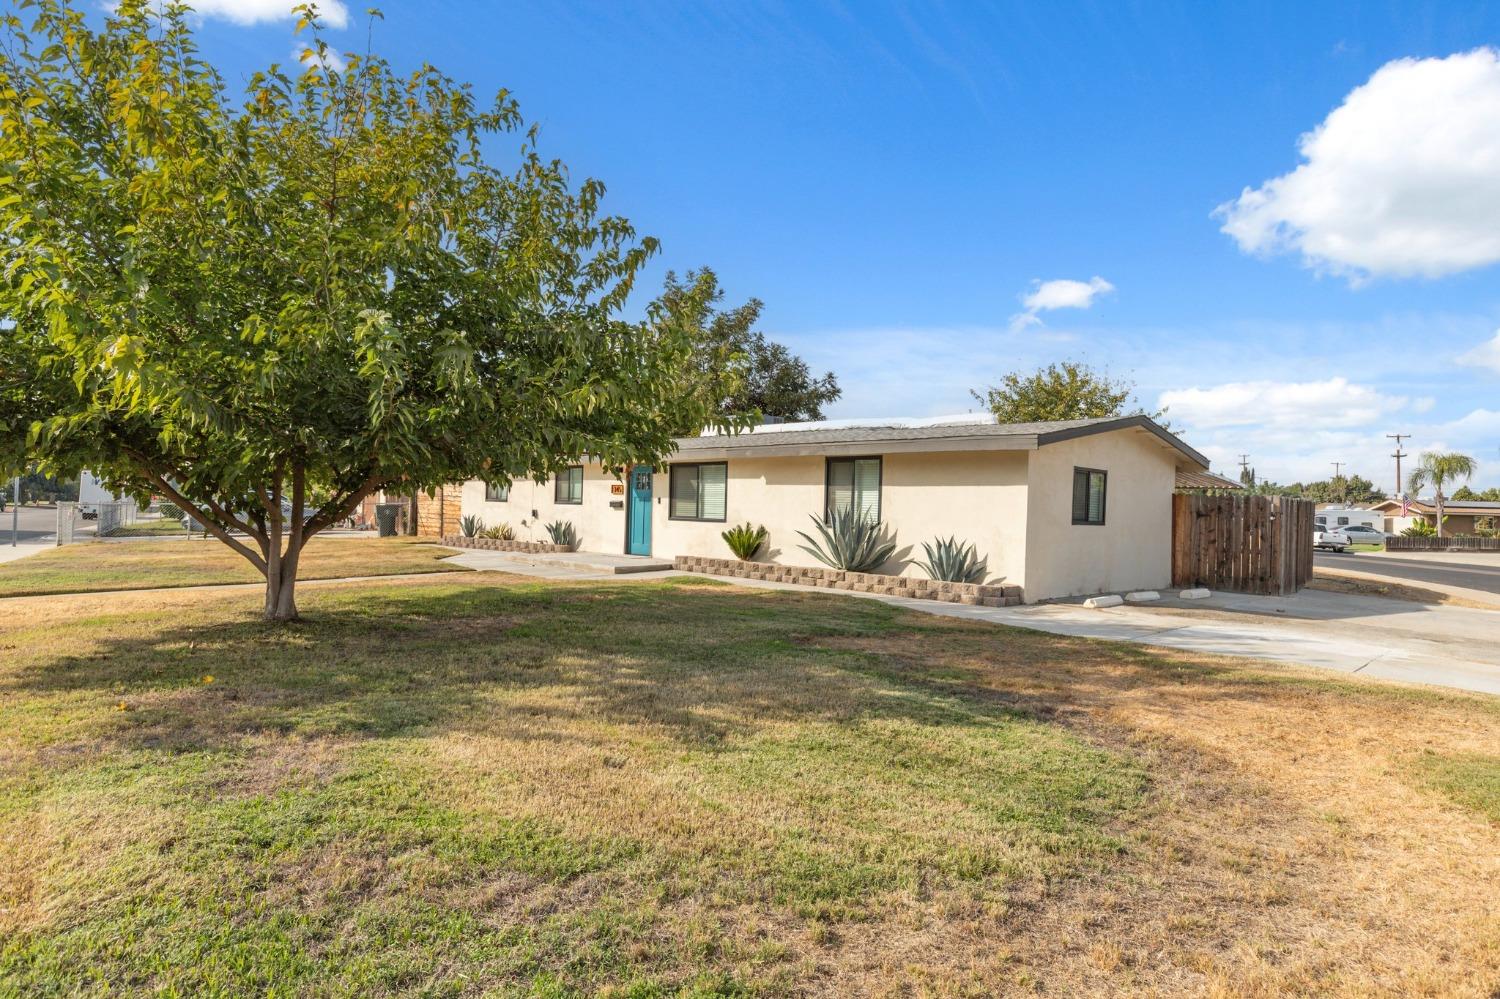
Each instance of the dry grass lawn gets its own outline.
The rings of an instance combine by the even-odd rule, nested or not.
[[[178,540],[78,543],[0,565],[0,597],[238,583],[263,582],[258,572],[242,557],[217,540],[196,538]],[[385,538],[315,537],[305,548],[299,570],[301,580],[467,570],[438,561],[455,552],[407,537]]]
[[[1349,680],[1335,674],[993,628],[825,594],[745,590],[700,579],[556,585],[480,574],[307,589],[303,625],[266,628],[243,593],[195,592],[14,601],[0,630],[0,994],[620,995],[1493,995],[1500,984],[1500,699]]]

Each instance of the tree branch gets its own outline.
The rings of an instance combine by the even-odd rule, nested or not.
[[[189,500],[163,477],[148,466],[146,470],[148,479],[180,506],[190,512],[213,535],[228,546],[242,555],[264,574],[267,570],[266,560],[247,546],[230,536],[228,532],[210,513],[206,513],[196,504]]]
[[[378,474],[371,474],[342,501],[326,506],[306,522],[303,539],[304,543],[316,534],[350,515],[357,506],[370,492],[379,487],[383,480]]]

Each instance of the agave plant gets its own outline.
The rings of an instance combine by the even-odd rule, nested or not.
[[[896,549],[895,538],[887,538],[883,523],[869,518],[851,509],[832,511],[826,523],[815,515],[811,516],[821,540],[815,538],[804,532],[797,533],[809,543],[800,547],[825,564],[837,569],[855,572],[868,572],[877,569],[889,559]]]
[[[460,535],[465,538],[474,538],[479,536],[484,527],[483,522],[478,516],[472,514],[462,516],[459,522]]]
[[[559,520],[546,525],[547,534],[553,543],[571,551],[576,547],[578,539],[575,528],[571,521]]]
[[[927,555],[927,560],[918,560],[914,563],[936,580],[971,583],[982,581],[987,574],[987,559],[979,559],[972,543],[961,543],[951,536],[946,539],[936,538],[930,543],[922,543]]]
[[[486,538],[507,541],[515,540],[515,533],[512,527],[507,523],[500,523],[500,524],[487,528],[482,531],[482,536]]]
[[[721,535],[735,556],[742,560],[751,561],[767,540],[770,532],[763,526],[757,526],[747,522],[724,531]]]

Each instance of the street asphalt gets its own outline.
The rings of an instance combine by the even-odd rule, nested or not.
[[[1376,575],[1411,585],[1434,584],[1438,586],[1500,594],[1500,552],[1477,552],[1411,552],[1319,553],[1315,554],[1315,567],[1337,571]]]

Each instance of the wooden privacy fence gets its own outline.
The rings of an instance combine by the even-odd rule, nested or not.
[[[1439,538],[1421,536],[1415,537],[1395,536],[1387,539],[1385,548],[1389,551],[1446,551],[1463,550],[1500,552],[1500,538],[1492,538],[1472,536],[1460,536]]]
[[[1173,585],[1275,595],[1291,595],[1311,580],[1313,567],[1313,524],[1315,505],[1312,501],[1276,496],[1174,494],[1173,499]]]

